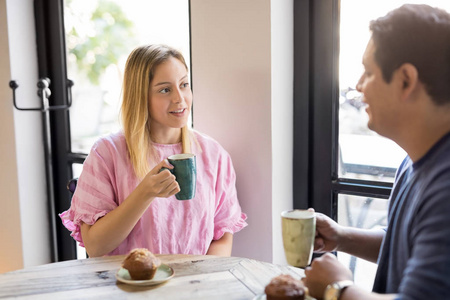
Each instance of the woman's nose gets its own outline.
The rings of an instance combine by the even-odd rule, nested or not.
[[[177,103],[181,103],[184,99],[182,92],[181,93],[180,89],[176,89],[174,94],[173,95],[172,102]]]

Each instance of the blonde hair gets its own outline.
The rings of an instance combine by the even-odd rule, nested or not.
[[[156,67],[171,57],[178,59],[188,68],[182,54],[177,50],[165,45],[148,45],[138,47],[132,51],[127,60],[125,67],[123,85],[123,97],[121,109],[121,116],[124,133],[131,163],[137,177],[142,179],[150,171],[149,160],[156,159],[156,155],[151,145],[149,122],[149,92],[150,84],[153,79]],[[187,131],[190,138],[195,138],[190,130],[186,127],[182,129]]]

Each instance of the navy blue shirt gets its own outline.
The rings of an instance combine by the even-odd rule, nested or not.
[[[398,294],[398,299],[450,299],[450,132],[433,146],[424,157],[414,163],[407,157],[402,163],[397,173],[390,199],[387,230],[382,244],[378,261],[378,268],[374,284],[373,291],[379,293],[391,293]]]

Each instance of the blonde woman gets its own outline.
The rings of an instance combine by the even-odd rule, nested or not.
[[[123,131],[99,139],[91,150],[84,164],[70,209],[60,215],[64,225],[71,231],[72,237],[85,247],[89,257],[124,254],[134,248],[143,247],[155,253],[208,254],[226,256],[231,255],[233,234],[246,226],[246,215],[242,213],[237,197],[235,185],[235,173],[230,156],[215,140],[201,133],[188,129],[187,124],[192,105],[192,92],[189,85],[188,68],[182,55],[179,51],[164,45],[149,45],[136,48],[128,58],[125,69],[123,87],[122,115]],[[183,152],[191,152],[197,155],[197,184],[195,197],[191,200],[179,201],[173,196],[180,191],[174,176],[169,171],[159,172],[162,167],[173,168],[167,160],[168,156]]]

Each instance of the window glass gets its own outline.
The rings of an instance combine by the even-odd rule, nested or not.
[[[93,143],[102,135],[116,131],[120,129],[119,118],[119,112],[121,100],[122,76],[126,60],[129,54],[135,47],[145,44],[162,43],[174,47],[182,52],[186,60],[187,65],[190,65],[189,42],[189,2],[184,0],[148,0],[144,1],[136,0],[65,0],[64,14],[66,37],[68,78],[74,81],[75,85],[72,89],[73,101],[70,113],[72,152],[88,153]]]
[[[395,0],[362,1],[358,0],[341,0],[340,15],[340,70],[339,74],[340,88],[339,123],[339,155],[340,161],[339,165],[340,177],[392,182],[397,168],[406,154],[397,144],[375,133],[367,128],[367,115],[360,101],[361,95],[355,89],[358,80],[363,71],[362,56],[370,36],[369,22],[406,3],[431,5],[450,11],[450,1],[442,0],[415,1]]]
[[[350,196],[351,195],[340,194],[338,197],[338,216],[337,221],[341,225],[367,229],[382,228],[387,225],[387,215],[388,201],[385,199],[374,198],[370,197]],[[354,282],[369,291],[372,289],[373,281],[375,276],[377,265],[368,261],[354,257],[342,252],[338,252],[338,259],[343,263],[350,268],[354,275]]]

